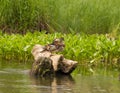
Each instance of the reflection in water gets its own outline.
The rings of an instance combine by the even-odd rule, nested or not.
[[[11,62],[0,62],[0,93],[120,93],[120,80],[119,82],[120,76],[120,72],[115,69],[109,69],[109,70],[102,68],[98,69],[98,68],[94,70],[94,74],[87,73],[85,69],[81,67],[80,71],[77,72],[77,74],[74,73],[72,77],[70,76],[62,75],[58,75],[55,77],[44,77],[46,78],[33,77],[29,75],[29,69],[31,68],[31,64],[27,64]],[[84,72],[83,74],[81,73]]]
[[[119,72],[118,80],[120,81],[120,74]]]
[[[62,93],[66,92],[67,93],[71,93],[71,90],[75,83],[75,82],[72,77],[71,75],[64,75],[58,74],[57,76],[53,77],[31,77],[31,79],[33,83],[33,85],[41,86],[35,90],[41,92],[46,93]]]

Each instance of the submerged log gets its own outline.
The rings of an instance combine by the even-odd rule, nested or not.
[[[49,51],[47,51],[43,48],[45,47],[41,45],[38,45],[38,44],[34,46],[32,50],[33,51],[31,51],[35,61],[34,62],[32,66],[31,73],[32,75],[36,75],[40,76],[49,75],[47,74],[55,75],[55,73],[69,74],[77,67],[77,63],[78,62],[67,59],[64,58],[63,55],[54,54]]]
[[[39,59],[33,63],[31,73],[33,75],[39,76],[43,76],[47,74],[54,74],[54,68],[53,70],[52,60],[50,58],[44,57],[39,57]]]
[[[52,64],[55,72],[60,70],[60,68],[61,70],[60,65],[63,60],[64,59],[62,55],[53,55],[49,58],[52,60]]]
[[[77,61],[70,60],[68,59],[64,59],[64,60],[60,62],[60,70],[62,73],[69,74],[77,67]]]

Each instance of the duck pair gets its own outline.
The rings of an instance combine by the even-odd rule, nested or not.
[[[52,43],[47,45],[45,45],[44,50],[52,52],[59,52],[63,50],[65,46],[64,42],[64,38],[62,37],[60,38],[54,39]]]

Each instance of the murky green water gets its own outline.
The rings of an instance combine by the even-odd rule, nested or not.
[[[105,71],[102,69],[97,72],[93,74],[85,75],[80,73],[78,74],[74,74],[74,72],[72,76],[63,76],[59,75],[58,77],[50,78],[52,77],[43,78],[39,78],[31,77],[29,74],[29,70],[31,66],[31,64],[30,63],[24,64],[26,63],[6,62],[0,62],[0,93],[120,93],[120,85],[119,76],[119,72],[115,70],[111,71]],[[100,72],[105,72],[101,74]]]

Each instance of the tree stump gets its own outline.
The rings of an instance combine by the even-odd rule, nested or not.
[[[49,51],[44,50],[44,46],[38,44],[34,46],[32,50],[33,51],[31,51],[35,61],[34,62],[32,66],[31,73],[33,75],[44,76],[49,74],[50,75],[55,75],[56,73],[69,74],[77,67],[77,64],[78,62],[67,59],[64,58],[63,55],[54,54]]]

